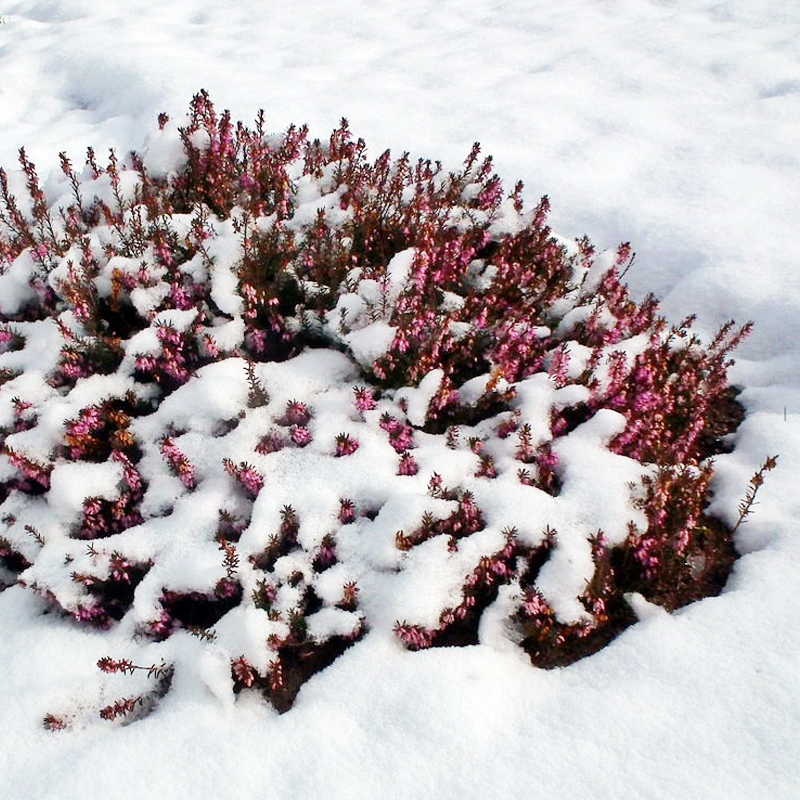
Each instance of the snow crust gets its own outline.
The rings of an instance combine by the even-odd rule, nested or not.
[[[627,278],[638,294],[654,291],[673,322],[696,311],[700,333],[710,334],[729,316],[757,323],[730,375],[748,411],[732,454],[718,457],[713,511],[732,523],[748,479],[767,454],[780,453],[779,469],[768,477],[755,514],[738,532],[739,560],[724,593],[668,616],[631,597],[640,622],[599,653],[564,670],[537,671],[488,616],[478,646],[408,653],[380,629],[403,603],[423,622],[448,593],[448,579],[426,584],[406,568],[393,582],[369,582],[370,569],[394,569],[397,552],[388,537],[368,535],[423,510],[404,497],[387,498],[382,472],[355,466],[348,480],[365,480],[382,512],[351,531],[363,560],[362,590],[376,620],[375,631],[304,686],[292,711],[281,717],[253,698],[233,701],[225,650],[255,651],[269,633],[261,616],[219,625],[219,651],[183,634],[153,648],[152,656],[176,662],[176,684],[152,716],[126,728],[92,726],[57,737],[40,729],[40,719],[54,708],[79,709],[97,704],[97,658],[124,655],[131,630],[95,634],[44,615],[42,602],[16,586],[0,593],[0,795],[11,800],[117,797],[376,797],[704,798],[789,800],[800,793],[795,745],[800,735],[798,545],[800,437],[800,280],[791,239],[800,211],[797,120],[800,115],[800,9],[779,0],[735,4],[708,0],[573,0],[487,5],[471,0],[378,6],[364,2],[255,5],[235,0],[219,6],[191,0],[100,5],[83,0],[17,0],[0,9],[0,159],[14,188],[16,150],[24,144],[54,198],[66,190],[54,155],[65,149],[76,162],[89,144],[123,153],[142,142],[147,168],[160,175],[175,163],[174,138],[151,132],[158,111],[178,115],[201,85],[236,118],[250,119],[259,104],[274,128],[305,121],[321,137],[345,114],[378,155],[385,147],[440,159],[454,169],[479,138],[506,182],[526,178],[528,203],[549,192],[555,229],[572,237],[586,233],[602,248],[631,239],[638,256]],[[600,444],[616,423],[611,415],[562,439],[565,461],[583,466],[563,483],[575,530],[619,507],[613,492],[633,470],[625,459],[606,460]],[[199,470],[217,458],[198,435],[218,423],[247,388],[241,370],[224,361],[204,371],[190,397],[176,392],[157,412],[193,430],[179,439]],[[164,521],[158,535],[180,539],[187,525],[202,525],[227,489],[209,479],[202,504],[182,503],[180,483],[165,477],[146,499],[154,508],[172,506],[183,524]],[[265,368],[263,379],[276,404],[301,391],[325,394],[318,361]],[[58,353],[56,329],[24,348],[26,364],[3,364],[26,372],[0,388],[3,400],[19,394],[39,404],[35,372]],[[525,517],[531,538],[552,507],[532,489],[529,503],[510,510],[500,496],[475,495],[490,518],[489,538],[513,518]],[[111,474],[55,474],[51,497],[66,520],[82,491],[113,496]],[[216,252],[213,299],[223,313],[240,316],[231,252]],[[317,518],[308,536],[321,535],[337,499],[309,485],[312,468],[290,487]],[[579,536],[547,565],[553,585],[576,580],[587,554]],[[0,310],[10,314],[27,298],[20,264],[0,275]],[[388,332],[377,327],[348,343],[369,359],[387,344]],[[114,677],[103,690],[107,702],[142,689],[140,675]],[[257,501],[251,536],[279,513],[279,500]],[[521,395],[531,409],[554,399],[544,382]],[[216,579],[210,554],[186,583]],[[34,455],[52,444],[21,437],[14,445]],[[343,362],[325,364],[322,373],[343,380],[349,367]],[[78,407],[60,409],[49,428],[53,435]],[[164,569],[181,575],[180,546]],[[417,461],[437,455],[420,436]],[[454,458],[446,482],[468,469]],[[420,587],[438,585],[444,597],[428,597]],[[565,592],[560,614],[574,615]],[[319,618],[321,630],[345,622]]]

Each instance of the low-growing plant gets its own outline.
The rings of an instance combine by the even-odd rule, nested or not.
[[[290,708],[301,685],[362,637],[370,624],[369,603],[356,586],[371,560],[352,555],[384,541],[382,575],[412,572],[425,560],[440,560],[442,605],[396,621],[396,639],[410,649],[480,642],[479,624],[490,605],[503,610],[503,635],[512,637],[538,667],[562,666],[599,649],[636,619],[625,595],[634,591],[670,610],[721,590],[735,558],[732,529],[706,513],[715,455],[726,451],[744,412],[727,380],[730,354],[751,329],[727,323],[707,345],[692,332],[692,317],[672,327],[659,313],[656,299],[632,300],[621,278],[633,259],[629,244],[598,254],[587,239],[561,240],[547,227],[548,199],[525,211],[520,182],[508,195],[476,143],[459,170],[447,173],[441,163],[382,154],[372,162],[344,119],[326,142],[310,141],[305,126],[271,136],[260,113],[252,130],[217,110],[201,91],[180,128],[162,114],[148,150],[101,164],[91,147],[82,168],[60,154],[61,179],[50,179],[48,196],[23,149],[17,174],[0,173],[0,560],[17,582],[80,622],[104,629],[129,615],[140,636],[158,643],[183,628],[226,654],[234,692],[258,689],[280,712]],[[176,664],[146,668],[157,681],[151,692],[119,700],[99,712],[106,719],[146,713],[168,689]],[[379,505],[395,493],[407,499],[403,529],[388,529]],[[132,660],[105,658],[98,664],[105,673],[138,671]],[[770,459],[752,480],[738,525],[750,511]],[[172,552],[195,560],[191,589]],[[312,496],[304,488],[314,479],[334,487]],[[46,728],[65,727],[64,715],[49,714]],[[572,557],[558,559],[567,541]]]

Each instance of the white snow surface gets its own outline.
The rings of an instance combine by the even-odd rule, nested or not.
[[[508,186],[523,178],[529,207],[545,192],[552,198],[551,225],[566,238],[587,234],[602,249],[630,239],[638,256],[626,278],[639,298],[652,290],[673,322],[693,312],[706,339],[728,317],[757,324],[730,375],[748,412],[731,454],[717,458],[714,511],[733,523],[748,479],[767,455],[780,453],[778,469],[768,476],[755,513],[736,534],[741,557],[723,593],[667,615],[639,598],[630,599],[641,621],[600,652],[565,669],[537,671],[522,651],[494,635],[475,647],[408,652],[378,628],[303,686],[291,711],[281,716],[245,693],[232,702],[229,663],[196,638],[176,633],[155,655],[176,661],[174,686],[152,715],[129,726],[94,724],[59,733],[44,732],[40,720],[49,710],[97,705],[97,658],[123,653],[130,631],[97,633],[42,612],[43,602],[19,587],[0,592],[0,796],[7,800],[126,798],[576,798],[772,798],[800,797],[800,685],[798,483],[800,476],[800,271],[793,239],[800,216],[800,5],[782,0],[573,0],[481,3],[477,0],[255,4],[251,2],[34,0],[0,6],[0,165],[14,169],[17,149],[23,145],[46,183],[62,149],[78,164],[86,147],[148,150],[149,163],[167,170],[179,155],[153,133],[159,111],[179,120],[194,92],[205,87],[216,105],[249,123],[260,106],[273,130],[304,122],[323,139],[344,115],[375,157],[386,149],[436,159],[455,169],[478,139]],[[592,441],[614,427],[609,418],[582,443],[603,479],[624,465],[603,463]],[[110,676],[105,702],[142,691],[137,676]],[[570,481],[596,503],[603,493],[587,473]],[[15,308],[19,286],[4,282],[0,308]],[[67,515],[75,497],[63,473],[62,508]],[[275,403],[291,397],[276,366]],[[262,638],[268,634],[242,621],[239,636]],[[400,596],[415,590],[401,579],[389,585]],[[176,400],[161,415],[189,413]],[[587,519],[611,512],[587,506]]]

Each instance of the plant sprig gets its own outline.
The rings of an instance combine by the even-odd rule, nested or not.
[[[759,489],[763,485],[766,473],[773,470],[777,465],[777,460],[779,456],[775,455],[766,458],[764,462],[756,473],[751,477],[743,499],[738,506],[739,516],[732,530],[734,534],[752,512],[753,508],[757,503],[755,499]]]

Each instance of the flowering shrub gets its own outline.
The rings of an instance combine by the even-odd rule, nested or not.
[[[691,317],[671,328],[652,299],[632,301],[620,277],[633,258],[628,244],[598,255],[587,240],[561,240],[546,227],[547,199],[525,212],[520,182],[509,195],[476,144],[459,171],[447,174],[440,163],[383,154],[372,162],[344,120],[324,144],[293,125],[281,136],[267,135],[261,113],[252,129],[234,123],[200,92],[181,128],[162,115],[145,152],[101,166],[91,148],[81,169],[61,153],[61,172],[43,185],[23,149],[18,173],[0,172],[0,573],[82,623],[105,629],[124,619],[152,646],[165,648],[185,630],[222,655],[231,691],[260,690],[280,712],[290,707],[302,683],[363,636],[381,602],[396,610],[395,638],[409,649],[513,639],[539,667],[561,666],[599,649],[636,619],[626,597],[634,591],[670,610],[721,589],[735,557],[731,530],[705,513],[715,454],[725,451],[743,413],[726,378],[729,355],[749,330],[728,324],[706,346],[691,332]],[[167,691],[179,657],[141,668],[120,654],[97,664],[104,673],[148,672],[151,690],[102,708],[105,719],[146,713]],[[64,716],[50,714],[47,728],[65,727]]]

